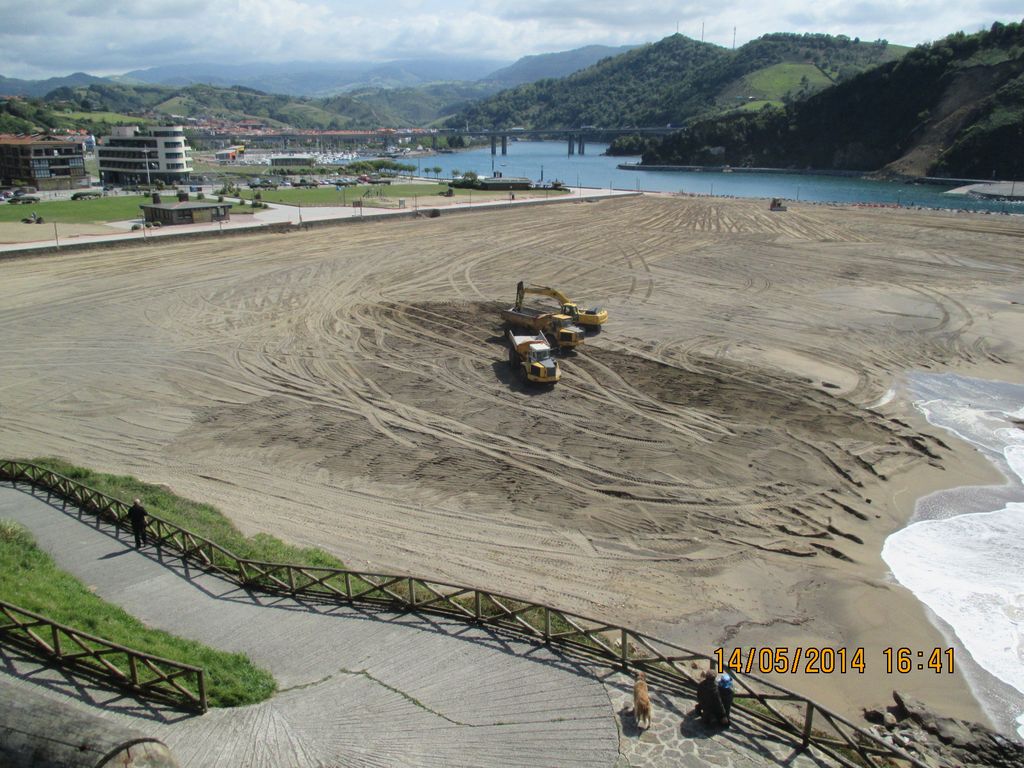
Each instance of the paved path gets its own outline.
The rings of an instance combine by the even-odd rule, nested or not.
[[[276,676],[280,693],[262,704],[192,716],[125,697],[60,669],[49,669],[17,651],[0,647],[0,683],[36,690],[165,741],[184,767],[261,766],[272,768],[319,766],[801,766],[828,765],[751,725],[739,724],[729,731],[711,734],[685,716],[689,703],[654,694],[655,726],[641,735],[636,733],[629,710],[630,681],[620,673],[561,656],[507,635],[430,616],[396,613],[365,607],[309,605],[292,599],[249,594],[232,583],[193,570],[149,547],[136,553],[127,534],[36,494],[0,482],[0,517],[20,521],[58,562],[110,602],[118,604],[148,624],[226,650],[244,652]]]

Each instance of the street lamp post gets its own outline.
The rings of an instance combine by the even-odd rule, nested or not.
[[[145,153],[145,161],[147,181],[147,188],[151,189],[150,162],[150,150],[148,146],[144,149]]]

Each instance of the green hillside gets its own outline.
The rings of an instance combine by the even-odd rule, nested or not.
[[[972,178],[1019,177],[1024,173],[1024,25],[996,24],[988,31],[969,36],[959,32],[933,44],[919,46],[898,61],[888,63],[784,108],[770,108],[703,120],[690,126],[686,131],[652,144],[643,155],[647,164],[720,164],[874,171],[908,175],[938,174]]]
[[[750,42],[734,51],[690,39],[678,34],[599,63],[560,80],[543,80],[510,89],[470,106],[454,115],[448,125],[547,128],[562,128],[592,125],[607,127],[676,124],[713,113],[747,108],[748,103],[781,103],[798,100],[880,64],[899,58],[908,49],[881,41],[866,43],[841,36],[814,34],[771,34]]]

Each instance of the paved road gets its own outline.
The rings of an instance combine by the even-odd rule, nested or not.
[[[20,521],[58,562],[110,602],[120,605],[149,624],[223,649],[244,652],[276,676],[280,693],[263,704],[191,716],[125,697],[0,646],[0,683],[35,690],[166,742],[184,767],[265,766],[269,768],[320,766],[793,766],[827,765],[750,725],[738,724],[729,731],[711,734],[685,716],[690,704],[653,692],[655,715],[653,729],[638,735],[628,711],[631,682],[620,673],[566,658],[509,636],[431,616],[395,613],[364,607],[310,605],[291,599],[253,595],[224,580],[198,573],[148,547],[136,553],[128,535],[27,490],[0,482],[0,517]]]

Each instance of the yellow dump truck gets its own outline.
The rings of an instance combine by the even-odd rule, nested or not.
[[[511,307],[501,311],[502,319],[511,326],[542,332],[548,335],[560,349],[572,349],[584,342],[585,331],[574,323],[570,316],[557,312],[546,312],[542,309],[523,307],[524,285],[521,281],[517,286],[516,303]]]
[[[510,328],[507,332],[507,339],[510,346],[508,360],[510,368],[517,371],[524,381],[543,384],[555,384],[560,378],[560,368],[553,356],[551,348],[543,334],[517,334]]]
[[[524,287],[524,292],[528,294],[542,295],[554,298],[560,305],[560,312],[572,318],[573,322],[586,327],[597,329],[606,322],[608,315],[607,310],[597,307],[582,309],[562,292],[557,289],[545,286],[530,285]]]

